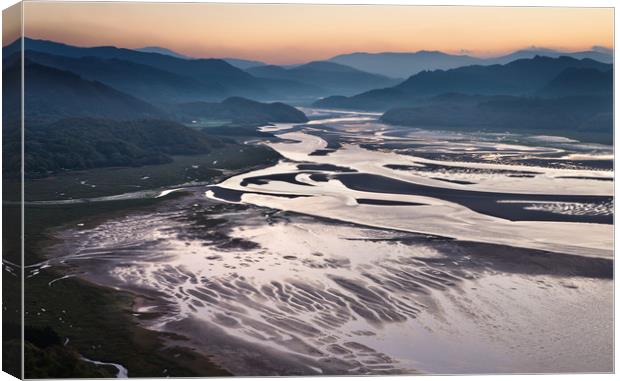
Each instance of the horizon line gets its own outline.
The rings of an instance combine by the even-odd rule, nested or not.
[[[101,48],[110,47],[118,49],[125,49],[135,51],[146,48],[154,48],[165,49],[177,55],[185,57],[180,59],[218,59],[222,60],[231,59],[235,59],[260,62],[271,65],[282,66],[297,65],[312,62],[328,61],[333,58],[342,55],[365,54],[371,55],[388,54],[415,54],[423,52],[434,53],[439,53],[453,56],[468,57],[479,59],[489,59],[498,58],[521,51],[535,50],[548,51],[571,54],[590,51],[611,55],[613,57],[615,48],[606,46],[602,44],[595,44],[585,48],[574,50],[541,46],[531,45],[512,50],[507,50],[501,53],[491,54],[487,55],[481,54],[471,54],[465,49],[461,52],[454,52],[436,49],[426,49],[403,51],[394,50],[390,51],[351,51],[336,54],[326,58],[292,63],[280,64],[275,64],[256,58],[249,58],[234,56],[219,57],[215,56],[194,56],[185,54],[164,46],[153,44],[147,44],[143,46],[130,48],[114,45],[78,45],[56,40],[48,39],[35,38],[27,36],[22,36],[3,46],[3,48],[12,45],[22,38],[37,41],[42,41],[80,48]],[[611,51],[609,52],[597,52],[597,48]],[[153,52],[144,52],[164,55],[173,56],[169,54]]]

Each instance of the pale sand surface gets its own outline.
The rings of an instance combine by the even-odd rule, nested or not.
[[[612,171],[577,165],[573,168],[505,163],[508,157],[565,157],[581,149],[579,155],[597,155],[606,148],[584,146],[557,138],[537,137],[543,143],[572,145],[567,147],[529,145],[512,140],[495,143],[456,133],[411,132],[414,136],[391,137],[388,128],[373,121],[374,115],[347,113],[341,117],[327,111],[315,111],[328,114],[325,120],[309,122],[308,127],[338,127],[339,147],[320,136],[288,124],[262,128],[286,140],[269,144],[287,159],[269,168],[234,176],[213,187],[188,187],[186,196],[162,200],[153,210],[130,212],[55,232],[61,243],[43,266],[65,266],[69,275],[143,295],[133,311],[140,324],[153,329],[178,333],[188,338],[171,344],[187,346],[205,353],[236,375],[455,373],[609,372],[613,370],[613,224],[565,222],[561,218],[586,218],[597,213],[613,213],[613,203],[531,204],[557,219],[550,221],[512,221],[476,212],[460,204],[429,196],[372,192],[349,189],[337,178],[341,167],[442,189],[505,192],[527,195],[538,194],[590,196],[610,196],[614,183],[589,178],[614,176]],[[387,140],[427,142],[418,150],[443,150],[465,156],[459,161],[431,159],[388,149],[366,149],[359,145]],[[422,167],[430,163],[450,167],[440,175],[476,183],[465,185],[432,179],[438,174],[386,168],[387,163]],[[416,205],[374,205],[359,203],[359,199],[408,202]],[[338,166],[325,169],[299,170],[300,162]],[[511,171],[539,171],[534,177],[510,177]],[[221,191],[237,192],[238,201],[224,200]],[[522,199],[506,199],[506,206],[513,206]],[[311,153],[326,149],[331,152],[321,157]],[[483,158],[497,154],[499,164]],[[580,176],[588,179],[565,179],[560,176]],[[319,182],[313,174],[328,176]],[[286,172],[289,176],[268,179]]]

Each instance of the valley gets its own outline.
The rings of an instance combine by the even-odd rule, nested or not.
[[[218,366],[235,375],[446,373],[564,372],[579,369],[607,371],[611,360],[598,354],[609,353],[611,325],[603,325],[577,343],[573,340],[593,322],[611,321],[612,309],[596,307],[612,293],[612,182],[600,181],[614,176],[604,165],[612,147],[550,137],[512,134],[474,134],[395,128],[378,122],[375,114],[303,109],[311,120],[305,124],[279,124],[258,128],[279,137],[280,141],[258,140],[250,145],[266,145],[279,154],[279,161],[255,170],[248,168],[200,183],[174,185],[141,197],[145,206],[71,217],[47,233],[50,244],[43,258],[27,267],[27,282],[52,281],[51,290],[74,278],[132,296],[131,319],[148,331],[184,337],[165,341],[208,357]],[[507,209],[498,218],[493,211],[472,208],[467,199],[441,197],[447,191],[496,196],[483,204]],[[132,377],[134,368],[113,354],[107,343],[99,352],[99,359],[124,365]],[[61,330],[78,346],[89,341],[66,327]],[[54,314],[60,307],[41,300],[34,305]],[[119,201],[92,199],[91,205],[119,205]],[[576,154],[601,164],[591,165],[571,160]],[[449,161],[428,158],[438,154],[461,155]],[[561,310],[565,320],[549,319]],[[420,194],[421,185],[435,190]],[[411,187],[399,190],[396,180]]]

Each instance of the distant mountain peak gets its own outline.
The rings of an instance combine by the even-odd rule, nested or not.
[[[468,65],[450,69],[422,70],[394,87],[371,90],[348,98],[328,97],[314,103],[320,107],[377,110],[383,110],[400,105],[412,104],[422,99],[439,95],[443,93],[460,93],[468,95],[499,95],[522,96],[534,93],[566,69],[572,67],[577,68],[596,69],[602,72],[610,72],[612,66],[589,58],[563,56],[553,57],[542,55],[535,55],[534,57],[516,59],[504,64]],[[603,79],[599,82],[604,82],[606,77],[596,72],[586,71],[575,74],[564,82],[584,82],[584,78]],[[575,94],[585,89],[591,92],[598,89],[588,89],[583,86],[574,86],[570,83],[561,85],[568,87],[573,86]]]
[[[418,51],[413,53],[413,54],[424,55],[440,55],[445,56],[450,54],[436,50],[420,50]]]
[[[614,52],[612,48],[605,47],[603,46],[595,45],[591,47],[591,50],[595,52],[600,53],[611,55],[613,55],[613,51]]]
[[[296,69],[310,68],[323,70],[335,72],[346,72],[359,71],[359,70],[349,66],[333,62],[327,61],[312,61],[305,64],[299,65],[294,68],[298,68]]]
[[[362,71],[379,74],[389,77],[396,78],[406,78],[424,70],[449,69],[461,66],[477,64],[483,61],[478,58],[466,55],[456,55],[433,50],[420,50],[415,52],[394,52],[372,53],[359,53],[338,55],[329,59],[329,61],[349,66]]]
[[[469,55],[464,51],[455,54],[432,50],[421,50],[413,52],[385,52],[377,53],[357,52],[349,54],[343,54],[332,57],[329,61],[349,66],[362,71],[379,74],[390,77],[406,78],[417,73],[429,70],[447,70],[459,67],[473,65],[485,65],[504,64],[521,59],[530,59],[537,56],[554,57],[568,56],[578,59],[588,58],[605,63],[613,63],[612,50],[602,47],[592,47],[593,50],[577,52],[566,52],[538,46],[531,46],[500,56],[483,58]]]
[[[263,78],[275,80],[297,81],[312,86],[316,86],[323,90],[318,92],[327,95],[332,94],[351,95],[374,88],[380,88],[394,85],[401,81],[380,75],[366,72],[342,64],[325,61],[313,61],[304,64],[287,67],[272,65],[268,65],[249,68],[247,72],[259,78]]]
[[[161,47],[155,46],[148,46],[146,47],[140,48],[134,49],[134,50],[142,52],[151,53],[155,53],[162,54],[184,59],[191,59],[191,57],[181,54],[169,49]]]
[[[524,49],[517,50],[516,52],[528,51],[531,52],[550,53],[554,52],[552,53],[558,52],[558,51],[554,49],[536,46],[533,45]]]
[[[231,65],[243,70],[253,67],[267,65],[265,62],[260,61],[243,59],[239,58],[225,57],[227,58],[220,58],[225,61]]]

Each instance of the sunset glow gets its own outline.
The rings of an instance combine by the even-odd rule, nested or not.
[[[149,46],[162,46],[193,57],[235,57],[260,60],[280,64],[327,58],[337,54],[358,51],[378,52],[394,51],[440,50],[453,53],[464,52],[476,55],[492,55],[532,46],[571,50],[589,49],[594,45],[613,47],[613,10],[608,8],[478,7],[295,5],[271,4],[87,3],[27,2],[25,6],[25,34],[31,38],[46,39],[82,46],[111,45],[130,48]]]

